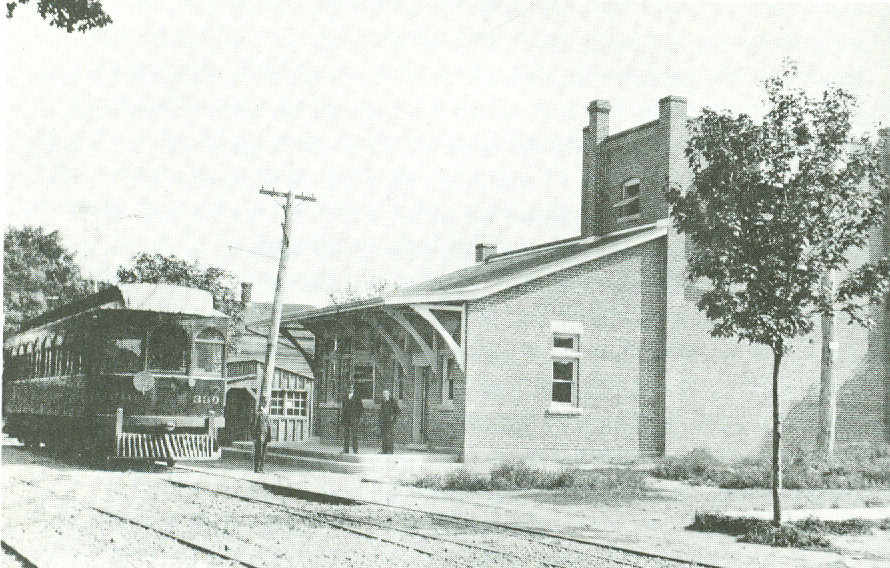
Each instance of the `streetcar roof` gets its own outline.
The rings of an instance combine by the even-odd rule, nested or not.
[[[200,289],[161,283],[127,283],[109,287],[96,293],[46,312],[22,324],[21,332],[41,326],[83,312],[96,309],[107,310],[124,310],[169,313],[203,317],[228,318],[227,314],[213,308],[213,297],[211,293]]]

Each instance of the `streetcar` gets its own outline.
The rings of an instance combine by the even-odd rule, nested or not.
[[[226,334],[230,318],[214,308],[212,295],[208,291],[166,284],[133,283],[113,286],[40,315],[24,324],[20,331],[3,340],[3,430],[27,446],[45,445],[104,457],[154,461],[211,460],[219,458],[218,430],[224,427]]]

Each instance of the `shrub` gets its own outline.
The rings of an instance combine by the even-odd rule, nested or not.
[[[776,526],[769,520],[754,518],[738,517],[709,513],[696,513],[693,523],[687,529],[705,532],[717,532],[739,537],[740,542],[764,544],[777,547],[820,548],[828,547],[830,543],[825,535],[869,534],[875,528],[884,530],[890,526],[890,519],[877,520],[867,519],[852,519],[840,521],[824,521],[813,517]]]
[[[449,490],[478,491],[486,491],[492,489],[488,476],[476,473],[463,469],[459,469],[445,475],[442,485],[442,489]]]
[[[768,523],[756,525],[752,530],[739,538],[740,542],[770,545],[776,547],[815,548],[826,548],[830,546],[830,542],[822,534],[805,530],[791,524],[784,524],[777,526]]]

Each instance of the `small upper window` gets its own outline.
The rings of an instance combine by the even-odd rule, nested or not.
[[[639,215],[640,211],[640,203],[639,199],[640,191],[640,180],[637,178],[633,178],[624,182],[621,187],[620,193],[618,196],[619,200],[613,205],[617,218],[632,218]]]
[[[556,348],[576,350],[578,345],[577,339],[577,335],[563,334],[554,334],[553,345]]]

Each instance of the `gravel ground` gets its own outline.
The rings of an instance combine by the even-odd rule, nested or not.
[[[273,495],[255,484],[201,474],[146,468],[141,471],[96,471],[15,449],[3,449],[3,538],[40,566],[234,566],[239,564],[189,548],[167,537],[91,510],[91,506],[128,518],[258,566],[535,566],[546,562],[569,566],[618,566],[607,558],[613,553],[578,544],[535,542],[491,527],[459,525],[426,515],[374,506],[332,506]],[[166,482],[168,478],[278,502],[311,518],[303,518],[271,505],[253,503]],[[508,552],[511,556],[393,531],[392,526],[466,544]],[[345,531],[319,521],[320,517],[392,542],[388,542]],[[672,563],[640,561],[640,566],[668,566]],[[14,558],[4,557],[4,565],[17,566]],[[429,551],[432,557],[411,548]],[[387,526],[369,526],[368,522]]]

